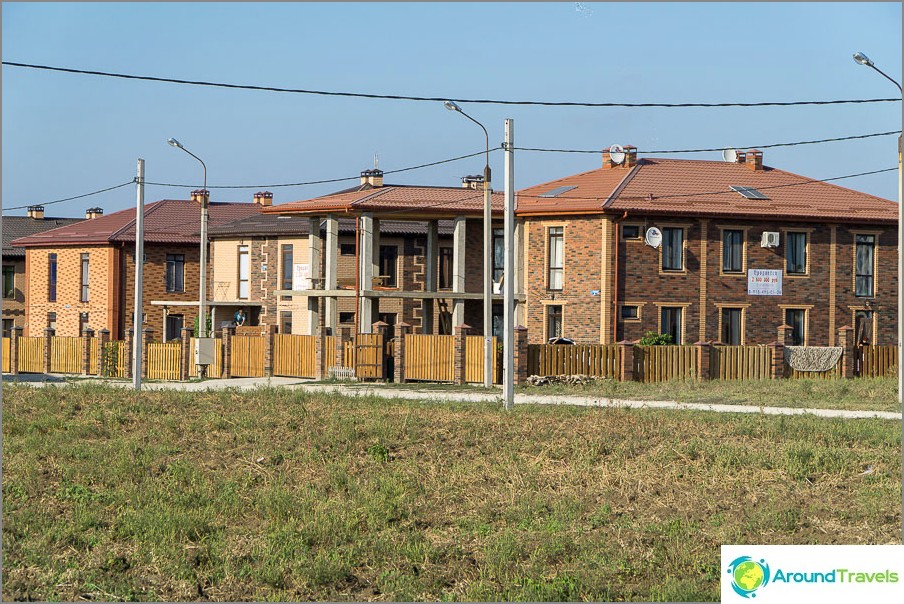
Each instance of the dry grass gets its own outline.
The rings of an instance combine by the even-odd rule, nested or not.
[[[307,394],[288,390],[141,393],[95,387],[48,388],[6,387],[3,392],[3,489],[4,599],[79,600],[718,600],[720,543],[896,543],[901,520],[901,434],[898,422],[605,409],[519,407],[511,414],[489,405],[425,404]]]

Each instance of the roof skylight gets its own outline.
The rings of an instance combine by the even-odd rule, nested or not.
[[[548,198],[557,197],[563,193],[571,190],[576,188],[576,186],[561,186],[550,190],[545,193],[539,195],[539,197]]]
[[[752,187],[731,185],[730,188],[744,197],[748,199],[759,200],[768,200],[768,197],[758,190]]]

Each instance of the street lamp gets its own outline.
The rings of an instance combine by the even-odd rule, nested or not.
[[[482,124],[467,114],[455,102],[445,100],[444,105],[447,110],[458,112],[479,126],[484,132],[486,139],[486,160],[484,173],[484,315],[484,384],[487,388],[492,387],[492,365],[494,357],[492,346],[492,262],[493,255],[492,238],[491,196],[490,190],[491,174],[489,163],[489,142],[487,130]]]
[[[182,144],[174,138],[170,138],[167,142],[172,146],[185,152],[200,162],[203,168],[203,177],[204,181],[203,190],[200,203],[201,207],[201,224],[200,237],[201,241],[200,256],[200,283],[199,306],[199,328],[198,338],[203,338],[207,337],[206,323],[206,288],[207,266],[207,234],[208,212],[208,197],[206,184],[207,176],[206,164],[198,157],[185,148]]]

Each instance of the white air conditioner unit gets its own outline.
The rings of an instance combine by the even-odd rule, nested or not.
[[[761,247],[768,248],[775,247],[779,247],[780,235],[778,232],[762,232]]]

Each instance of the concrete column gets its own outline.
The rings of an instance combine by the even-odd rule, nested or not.
[[[232,339],[236,329],[232,326],[222,328],[223,365],[222,368],[222,378],[227,379],[231,378],[232,350]]]
[[[697,380],[707,380],[711,379],[711,347],[710,343],[703,341],[699,341],[695,343],[697,355]]]
[[[405,322],[396,323],[396,338],[394,348],[394,374],[393,378],[396,383],[404,383],[406,380],[405,376],[406,348],[406,338],[411,332],[411,325]]]
[[[153,332],[153,329],[149,328],[144,328],[141,333],[141,343],[142,365],[142,378],[147,378],[149,366],[149,350],[148,346],[151,340]]]
[[[454,362],[453,379],[455,384],[462,385],[466,383],[466,340],[472,329],[469,325],[461,324],[455,328],[454,343]]]
[[[424,292],[436,292],[438,288],[438,247],[439,241],[437,220],[429,220],[427,224],[427,233],[424,254]],[[435,300],[425,298],[422,302],[422,313],[421,334],[430,334],[434,333],[435,313]]]
[[[98,363],[97,368],[97,375],[103,375],[104,371],[104,353],[110,340],[110,330],[103,328],[98,331],[98,337],[95,345],[98,347],[97,354]]]
[[[514,251],[514,273],[513,277],[515,286],[515,295],[524,294],[525,290],[524,280],[525,274],[523,263],[524,259],[524,228],[523,221],[516,220],[514,227],[514,239],[513,243]],[[515,301],[514,321],[516,325],[524,325],[526,321],[525,311],[523,302]]]
[[[81,335],[82,343],[81,375],[88,375],[90,372],[90,355],[91,347],[95,341],[94,337],[95,331],[87,327]]]
[[[22,327],[18,326],[14,326],[11,330],[10,357],[10,373],[14,375],[18,375],[19,342],[22,332]]]
[[[458,217],[454,219],[453,242],[452,289],[454,293],[461,293],[465,292],[465,256],[466,234],[466,217]],[[453,299],[452,324],[454,326],[462,325],[464,322],[465,301],[460,299]]]
[[[193,351],[191,347],[191,341],[194,331],[192,327],[183,327],[181,331],[181,352],[182,354],[180,366],[180,380],[184,381],[189,378],[190,368],[193,363]],[[211,337],[214,335],[211,332]]]
[[[625,340],[617,343],[620,349],[621,364],[620,375],[621,381],[635,381],[634,369],[635,351],[634,342]]]
[[[378,275],[379,245],[378,223],[369,212],[360,216],[359,265],[360,287],[362,292],[373,290],[374,278]],[[374,319],[373,306],[374,300],[363,295],[360,300],[358,325],[362,333],[369,333]]]
[[[266,325],[262,327],[262,335],[265,339],[264,362],[264,373],[265,377],[273,377],[275,336],[277,325]]]
[[[326,217],[326,240],[323,252],[324,260],[324,289],[331,290],[336,290],[338,286],[338,273],[339,239],[338,219],[335,215],[331,214]],[[324,324],[331,329],[334,335],[338,326],[338,306],[336,296],[324,298]]]
[[[49,327],[44,329],[43,356],[43,372],[48,375],[51,371],[51,361],[52,339],[55,334],[55,330]]]
[[[127,329],[125,341],[126,343],[126,377],[131,378],[133,377],[133,357],[134,335],[134,328]]]
[[[855,349],[853,333],[853,328],[849,326],[842,326],[837,331],[836,345],[843,348],[842,362],[843,366],[842,373],[842,377],[849,379],[855,377]],[[860,367],[856,367],[857,371]]]
[[[529,353],[528,330],[522,325],[516,325],[514,329],[514,351],[513,374],[513,385],[524,384],[529,376],[529,362],[528,364]]]
[[[311,279],[311,285],[314,289],[323,287],[322,274],[322,255],[323,241],[320,232],[320,217],[310,218],[308,243],[309,253],[309,272]],[[310,335],[318,335],[318,328],[320,317],[319,299],[315,297],[307,297],[307,304]]]

